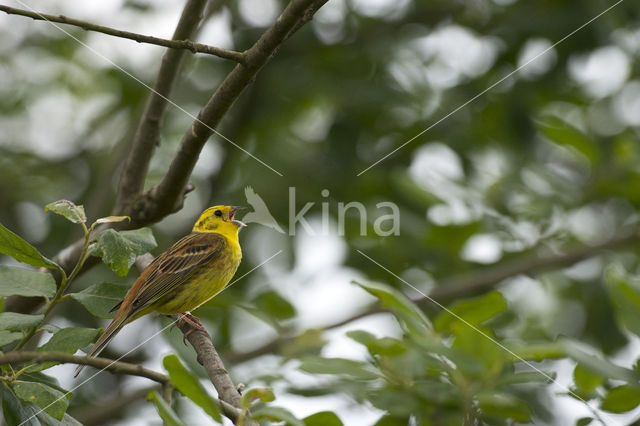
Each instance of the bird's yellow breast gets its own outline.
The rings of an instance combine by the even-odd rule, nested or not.
[[[235,238],[225,237],[227,245],[218,255],[204,265],[189,279],[176,288],[154,308],[162,314],[173,314],[187,312],[195,309],[209,300],[225,288],[235,273],[241,261],[242,254],[236,233]]]

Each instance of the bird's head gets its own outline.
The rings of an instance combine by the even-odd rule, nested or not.
[[[208,232],[227,233],[236,232],[247,224],[234,218],[237,211],[246,207],[232,206],[226,206],[220,205],[211,207],[205,210],[195,224],[193,228],[193,232]]]

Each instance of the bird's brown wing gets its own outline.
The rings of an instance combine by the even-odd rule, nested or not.
[[[227,245],[227,241],[223,236],[213,233],[191,233],[181,239],[160,255],[145,269],[130,291],[135,291],[132,295],[127,294],[126,301],[128,297],[133,297],[132,304],[133,309],[130,316],[150,306],[171,292],[178,286],[193,276],[202,266],[218,256]]]

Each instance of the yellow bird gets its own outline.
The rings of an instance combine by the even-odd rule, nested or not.
[[[225,288],[235,273],[241,261],[242,254],[238,237],[239,229],[247,225],[234,218],[235,212],[243,207],[225,206],[214,206],[204,211],[193,227],[192,232],[175,243],[156,258],[142,273],[127,293],[123,300],[111,310],[117,310],[115,317],[86,355],[97,356],[117,333],[127,324],[142,316],[154,311],[167,315],[179,314],[181,320],[186,322],[196,329],[205,331],[198,319],[189,313],[212,298]],[[85,366],[78,366],[75,372],[76,377]]]

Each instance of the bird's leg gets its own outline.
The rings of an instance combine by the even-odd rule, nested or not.
[[[183,338],[183,342],[186,346],[186,340],[189,335],[195,331],[200,331],[204,333],[210,337],[208,332],[198,318],[194,316],[189,312],[186,312],[178,314],[178,323],[185,323],[190,326],[190,329],[184,334]]]

